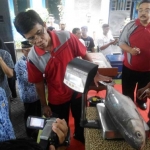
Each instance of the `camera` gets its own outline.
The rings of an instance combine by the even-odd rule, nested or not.
[[[41,147],[45,150],[47,150],[49,146],[49,145],[53,145],[57,148],[59,144],[59,139],[57,135],[52,129],[52,125],[55,121],[56,123],[56,118],[52,117],[53,118],[45,118],[32,116],[28,116],[27,121],[27,127],[33,129],[41,129],[43,130],[40,136],[40,143],[39,143]]]

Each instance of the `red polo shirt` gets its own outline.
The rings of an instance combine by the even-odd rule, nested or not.
[[[81,57],[85,56],[86,52],[86,48],[83,45],[74,35],[70,33],[70,37],[56,52],[52,51],[51,53],[51,57],[48,62],[45,69],[45,72],[44,72],[48,87],[48,101],[51,103],[56,105],[65,103],[65,102],[69,101],[72,95],[73,91],[63,83],[65,73],[67,64],[74,58],[78,56],[82,56]],[[36,68],[36,66],[29,61],[27,67],[28,65],[28,76],[29,82],[33,83],[37,83],[43,80],[43,73]],[[53,49],[57,48],[60,44],[60,42],[55,32],[53,31],[51,32],[49,32],[52,42],[53,46]],[[34,47],[36,52],[39,57],[46,53],[45,51],[37,47]],[[63,31],[59,31],[57,32],[61,32]]]
[[[129,64],[128,63],[126,55],[126,52],[125,55],[124,65],[126,66],[132,70],[139,71],[143,72],[150,71],[150,22],[147,26],[143,26],[140,22],[138,18],[135,22],[138,26],[134,32],[130,35],[129,40],[131,47],[136,47],[140,49],[140,54],[138,55],[132,56],[131,63],[131,65]]]

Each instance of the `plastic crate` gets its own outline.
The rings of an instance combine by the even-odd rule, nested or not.
[[[117,79],[121,79],[122,73],[122,69],[124,56],[122,55],[106,55],[107,60],[109,61],[112,67],[118,67],[118,75],[114,78]]]

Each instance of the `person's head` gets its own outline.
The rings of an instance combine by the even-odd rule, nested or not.
[[[48,33],[47,32],[46,26],[41,18],[38,14],[38,13],[33,10],[29,10],[25,12],[20,12],[16,17],[14,21],[14,25],[15,25],[17,31],[32,44],[40,48],[45,50],[48,46],[50,43],[50,37]]]
[[[140,2],[138,8],[138,18],[139,18],[141,22],[146,23],[146,22],[150,22],[150,0],[144,0]]]
[[[60,24],[60,30],[65,30],[66,24],[64,21],[61,21]]]
[[[103,34],[107,34],[109,30],[109,25],[107,24],[103,24],[103,26],[102,24]]]
[[[29,42],[30,41],[23,41],[21,42],[22,52],[24,55],[25,56],[27,57],[30,50],[32,46]]]
[[[81,28],[81,32],[83,36],[86,36],[88,31],[88,27],[86,26],[82,26]]]
[[[81,37],[81,33],[80,28],[74,28],[72,31],[72,32],[79,40]]]

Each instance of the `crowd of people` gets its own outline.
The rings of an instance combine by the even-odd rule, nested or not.
[[[4,42],[0,39],[3,46],[0,47],[0,119],[4,120],[6,128],[4,128],[4,124],[0,124],[0,141],[6,141],[3,145],[0,142],[0,146],[6,146],[11,143],[15,145],[15,135],[11,121],[10,102],[12,95],[7,78],[11,78],[15,76],[18,86],[18,91],[20,99],[23,101],[25,110],[24,117],[25,125],[29,115],[41,117],[42,113],[46,117],[51,117],[54,112],[58,117],[57,122],[53,123],[53,130],[58,135],[60,144],[63,143],[67,135],[69,123],[69,115],[70,109],[74,120],[74,138],[84,144],[84,136],[83,127],[80,126],[81,108],[81,94],[74,91],[65,85],[63,82],[67,64],[74,58],[79,57],[88,61],[93,62],[89,54],[89,53],[100,52],[106,55],[112,54],[112,45],[118,44],[123,51],[124,58],[122,74],[122,89],[123,94],[130,97],[134,102],[134,99],[141,109],[146,110],[147,108],[146,102],[148,97],[150,98],[150,58],[149,60],[150,52],[149,48],[150,32],[150,0],[146,0],[139,3],[138,14],[138,18],[135,20],[128,23],[124,28],[120,35],[119,40],[114,38],[109,32],[109,24],[102,24],[103,35],[97,40],[98,52],[95,46],[94,39],[88,35],[88,26],[77,27],[72,29],[72,33],[65,29],[66,25],[64,21],[60,21],[60,28],[54,21],[54,16],[50,14],[48,23],[44,22],[35,10],[29,10],[25,12],[21,12],[15,17],[14,24],[16,29],[26,40],[21,42],[23,56],[14,64],[10,54],[5,46]],[[95,85],[98,86],[98,81],[111,81],[111,77],[103,76],[97,72],[97,73],[94,79]],[[34,129],[30,129],[26,128],[27,136],[36,140],[38,133],[38,131]],[[55,147],[51,146],[48,148],[51,150],[55,149]],[[134,94],[135,88],[137,95],[135,98]],[[64,145],[63,147],[56,149],[65,149]],[[25,143],[29,141],[23,140]]]

